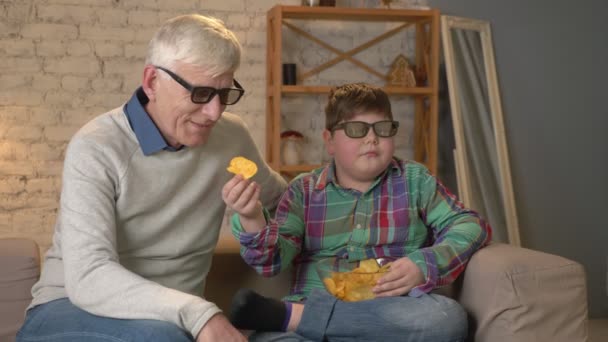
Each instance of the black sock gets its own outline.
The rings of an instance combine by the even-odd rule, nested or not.
[[[288,321],[286,304],[281,301],[271,298],[264,297],[249,289],[240,289],[233,298],[230,310],[229,319],[232,324],[238,329],[262,331],[285,331]]]

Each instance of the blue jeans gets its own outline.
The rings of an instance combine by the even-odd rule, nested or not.
[[[172,323],[155,320],[143,320],[115,319],[93,315],[73,305],[66,297],[40,305],[28,310],[24,324],[17,335],[17,342],[32,341],[42,342],[75,341],[81,341],[146,342],[192,342],[193,338],[190,334]]]
[[[467,315],[463,308],[454,300],[437,294],[430,294],[417,298],[406,296],[382,298],[358,302],[346,302],[340,301],[323,290],[314,290],[308,298],[306,302],[301,321],[295,333],[255,333],[250,336],[250,341],[295,341],[403,341],[412,342],[416,341],[449,342],[465,341],[467,334]]]

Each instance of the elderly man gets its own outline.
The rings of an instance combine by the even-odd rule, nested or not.
[[[245,156],[260,167],[251,184],[262,189],[260,197],[265,205],[275,206],[286,185],[280,175],[271,170],[263,160],[242,120],[224,110],[239,101],[245,91],[233,76],[240,63],[241,47],[235,36],[219,20],[199,15],[185,15],[168,20],[158,31],[150,42],[141,85],[125,105],[97,117],[80,129],[68,145],[64,166],[61,203],[52,246],[46,255],[41,279],[32,289],[34,298],[28,309],[26,320],[18,335],[18,341],[240,341],[246,338],[231,325],[215,304],[201,297],[225,210],[221,195],[222,186],[233,177],[225,170],[233,156]]]

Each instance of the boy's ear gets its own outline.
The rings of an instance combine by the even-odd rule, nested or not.
[[[330,131],[326,129],[323,132],[323,138],[326,151],[329,156],[333,156],[334,152],[334,142],[333,137]]]
[[[150,101],[154,102],[158,84],[158,70],[152,65],[145,65],[143,75],[142,86],[143,90]]]

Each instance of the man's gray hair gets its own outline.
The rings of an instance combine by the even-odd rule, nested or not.
[[[241,46],[233,32],[228,29],[221,20],[214,18],[196,14],[180,16],[167,20],[154,35],[149,44],[145,63],[169,68],[173,67],[175,62],[181,62],[198,66],[204,68],[211,78],[222,74],[236,71],[240,64]]]

